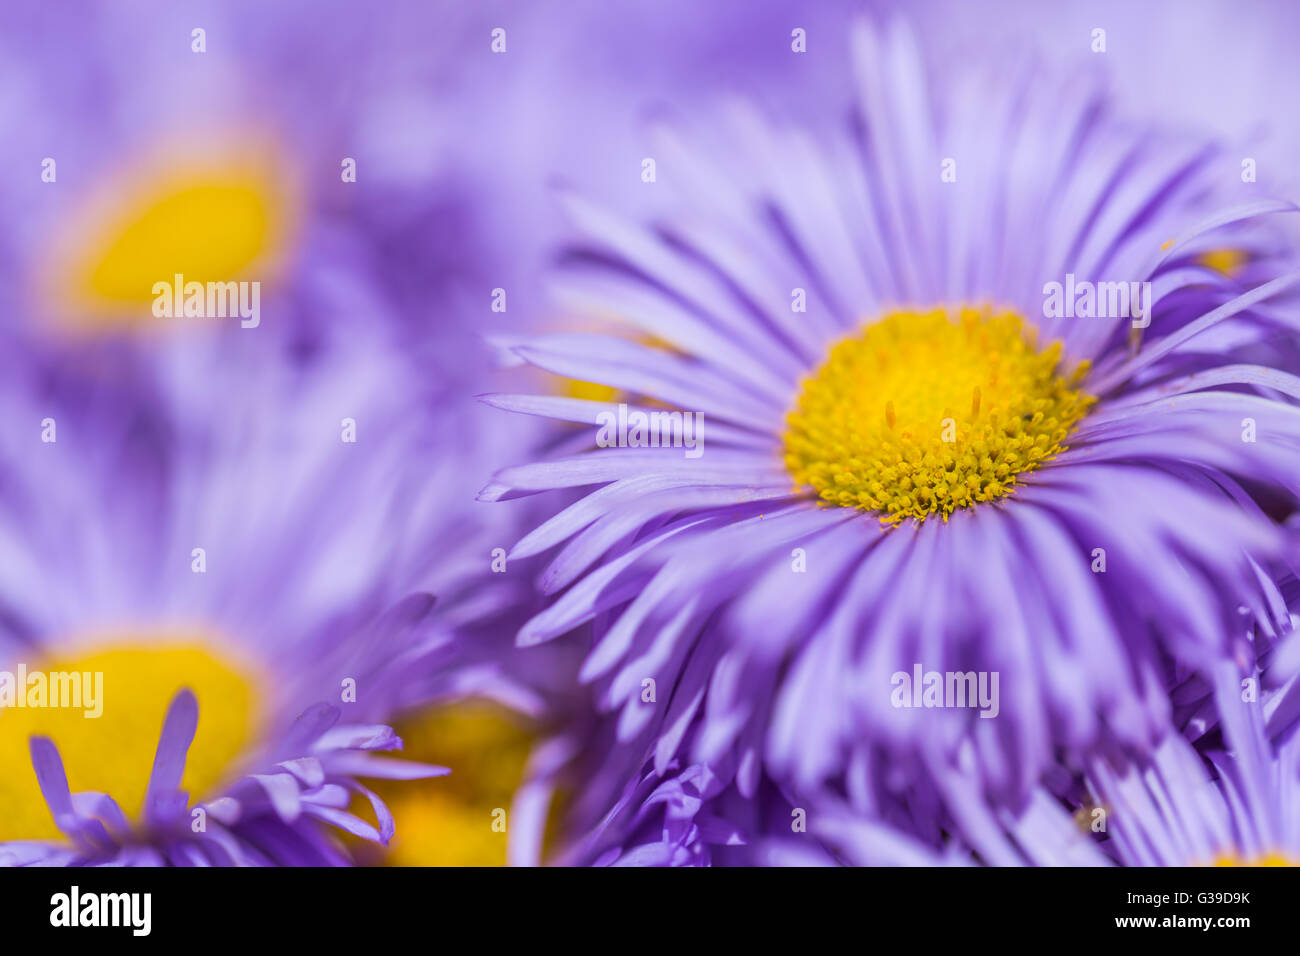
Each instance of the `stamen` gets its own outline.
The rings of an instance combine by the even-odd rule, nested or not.
[[[785,462],[797,486],[810,487],[828,504],[879,512],[884,523],[897,524],[909,516],[921,522],[937,513],[945,519],[955,510],[1013,494],[1019,478],[1065,450],[1064,440],[1095,400],[1076,388],[1088,366],[1062,371],[1060,342],[1037,350],[1034,331],[1014,312],[961,307],[955,322],[947,310],[891,313],[834,346],[826,363],[803,385],[784,436]],[[969,416],[959,417],[953,409],[969,407]]]

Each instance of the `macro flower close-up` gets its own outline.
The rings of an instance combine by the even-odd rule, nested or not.
[[[540,369],[617,389],[619,402],[496,393],[484,399],[501,408],[600,426],[590,448],[499,471],[480,498],[599,486],[523,537],[513,557],[560,548],[539,581],[554,602],[522,628],[520,642],[534,645],[594,621],[595,641],[582,672],[606,710],[617,710],[619,740],[637,744],[661,772],[675,758],[726,768],[752,794],[765,770],[806,794],[847,793],[869,813],[924,777],[950,805],[967,759],[975,759],[975,785],[993,801],[1017,807],[1062,746],[1081,756],[1109,747],[1152,748],[1169,729],[1169,673],[1262,652],[1292,626],[1273,600],[1295,551],[1273,516],[1294,510],[1300,379],[1286,370],[1287,309],[1300,275],[1288,244],[1266,217],[1296,211],[1290,201],[1214,182],[1224,163],[1210,144],[1131,132],[1087,86],[1050,87],[1051,77],[957,86],[983,104],[979,124],[937,126],[926,108],[900,114],[880,91],[902,87],[924,107],[928,79],[906,27],[854,32],[859,100],[850,134],[822,145],[800,129],[774,129],[740,104],[728,114],[739,150],[701,152],[665,129],[660,152],[684,198],[655,225],[630,223],[580,197],[566,202],[583,230],[556,281],[566,309],[625,320],[628,335],[552,333],[521,339],[513,350]],[[979,708],[929,714],[930,674],[982,675],[956,687]],[[644,707],[645,678],[672,692],[665,706]],[[1254,644],[1239,639],[1243,610],[1260,623]],[[1226,248],[1243,263],[1226,276],[1213,256]],[[987,137],[990,114],[1010,132]]]
[[[1283,4],[855,0],[289,1],[21,0],[0,11],[0,505],[0,863],[16,923],[179,938],[193,899],[220,899],[218,930],[246,940],[259,922],[293,914],[295,942],[344,944],[382,914],[387,928],[418,932],[432,902],[499,898],[437,883],[446,868],[889,868],[875,902],[901,923],[944,911],[940,932],[985,924],[1015,940],[1039,914],[1069,932],[1244,931],[1284,918],[1285,871],[1300,860],[1300,178],[1292,96],[1300,71],[1286,41],[1300,20]]]

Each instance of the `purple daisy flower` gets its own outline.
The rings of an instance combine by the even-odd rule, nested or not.
[[[468,322],[500,281],[471,212],[479,195],[452,137],[477,100],[445,93],[492,62],[466,53],[468,19],[401,2],[360,23],[331,4],[234,2],[186,8],[138,2],[90,12],[58,4],[0,13],[0,74],[15,96],[0,98],[0,122],[10,132],[0,197],[12,215],[0,243],[0,358],[15,426],[1,434],[0,666],[97,664],[111,698],[107,717],[52,727],[37,710],[1,717],[3,840],[34,840],[71,854],[33,776],[29,737],[50,737],[73,790],[111,793],[142,842],[171,840],[172,827],[148,817],[144,792],[164,710],[183,686],[200,701],[198,732],[186,755],[184,789],[217,811],[242,802],[252,832],[277,829],[264,812],[291,807],[289,797],[259,803],[260,780],[285,791],[280,775],[258,771],[333,745],[301,739],[286,751],[279,738],[296,718],[325,698],[346,726],[398,723],[426,758],[424,709],[487,699],[538,722],[574,670],[562,654],[520,666],[511,638],[533,601],[525,562],[504,567],[504,550],[518,535],[517,516],[469,503],[486,464],[525,447],[523,421],[511,429],[469,396],[492,369]],[[260,314],[158,316],[155,281],[197,282],[257,288]],[[382,825],[354,824],[389,844],[389,812],[445,845],[441,831],[411,817],[421,801],[398,772],[375,805]],[[324,811],[293,815],[288,831],[315,829],[355,787],[312,778],[301,782]],[[250,844],[239,859],[290,859]],[[119,711],[129,686],[136,710]]]
[[[509,519],[476,521],[445,501],[469,497],[463,457],[494,442],[451,402],[446,420],[420,415],[402,358],[358,334],[349,356],[319,356],[310,375],[282,362],[277,352],[250,348],[239,363],[206,352],[170,351],[153,390],[143,382],[59,377],[13,353],[4,357],[4,400],[14,426],[0,431],[0,840],[5,858],[16,862],[319,863],[350,859],[328,828],[386,843],[394,831],[390,811],[357,778],[411,779],[444,772],[429,764],[383,760],[370,753],[402,747],[386,722],[403,709],[454,696],[491,696],[521,710],[541,708],[538,678],[512,670],[499,640],[470,640],[513,609],[524,580],[488,573],[492,549],[505,544]],[[203,406],[176,381],[185,373],[202,378],[223,401]],[[378,822],[366,822],[351,805],[370,799]]]
[[[1295,710],[1295,682],[1270,694],[1262,690],[1261,674],[1243,680],[1235,664],[1225,661],[1211,677],[1210,714],[1203,711],[1179,733],[1171,733],[1147,755],[1092,759],[1083,777],[1056,766],[1045,775],[1050,786],[1039,787],[1017,814],[969,800],[970,812],[959,822],[964,838],[938,840],[943,849],[858,814],[844,803],[826,802],[810,815],[814,831],[844,861],[868,865],[966,865],[986,862],[998,865],[1253,866],[1295,865],[1300,858],[1300,820],[1295,811],[1300,780],[1300,750],[1294,728],[1284,717]]]
[[[1078,819],[1110,857],[1120,864],[1133,866],[1260,865],[1295,865],[1300,858],[1300,744],[1292,726],[1277,734],[1271,731],[1282,697],[1295,697],[1293,687],[1278,695],[1260,695],[1257,677],[1244,680],[1234,663],[1224,662],[1213,674],[1215,719],[1194,738],[1173,733],[1150,754],[1133,760],[1094,760],[1088,772],[1085,793],[1079,801]],[[1078,838],[1078,829],[1041,827],[1030,837],[1029,844],[1045,848]]]
[[[387,842],[394,834],[394,821],[385,804],[356,778],[416,779],[446,774],[447,768],[377,757],[375,751],[401,750],[402,742],[387,726],[338,725],[339,708],[321,704],[306,710],[264,758],[268,762],[208,801],[191,807],[188,794],[180,787],[201,714],[192,690],[180,690],[167,708],[145,794],[141,819],[134,824],[110,794],[92,791],[72,793],[57,745],[44,735],[31,737],[31,762],[48,810],[70,846],[37,841],[0,842],[0,865],[346,865],[351,861],[346,848],[328,832],[333,828],[365,840]],[[355,796],[368,798],[379,822],[378,828],[351,812]]]
[[[1265,216],[1297,207],[1255,194],[1232,160],[1198,138],[1139,132],[1112,113],[1090,84],[1028,70],[1007,83],[1004,64],[972,78],[927,74],[906,28],[854,30],[859,106],[849,136],[821,141],[735,106],[703,147],[667,128],[656,142],[657,184],[683,197],[650,229],[571,196],[565,202],[584,234],[558,284],[563,308],[629,324],[628,337],[568,334],[513,340],[515,353],[541,370],[619,389],[624,403],[519,395],[487,396],[489,405],[594,427],[584,449],[500,471],[479,496],[488,501],[576,488],[582,496],[518,542],[513,558],[561,548],[540,580],[552,603],[520,631],[520,643],[534,646],[591,622],[597,634],[583,671],[603,710],[618,711],[618,738],[662,774],[672,762],[733,767],[741,793],[753,795],[765,773],[803,793],[833,787],[859,812],[875,813],[917,779],[960,781],[999,802],[1022,806],[1056,749],[1150,748],[1167,732],[1173,662],[1200,669],[1253,650],[1239,639],[1241,607],[1279,634],[1291,628],[1268,581],[1285,567],[1286,536],[1270,518],[1295,507],[1300,378],[1249,358],[1295,328],[1292,292],[1300,279],[1287,246]],[[946,674],[1000,677],[1000,701],[990,707],[943,709]],[[1227,244],[1248,264],[1231,279],[1201,259]],[[921,692],[939,674],[938,708]]]

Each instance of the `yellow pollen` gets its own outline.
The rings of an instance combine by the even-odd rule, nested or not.
[[[189,686],[199,701],[198,729],[188,753],[182,784],[193,801],[206,798],[241,769],[236,762],[256,733],[255,687],[245,673],[213,655],[206,644],[195,643],[178,634],[176,643],[101,645],[83,656],[25,663],[29,679],[34,672],[102,674],[102,715],[88,718],[85,707],[0,706],[0,840],[58,840],[61,836],[41,793],[30,759],[29,740],[34,734],[49,737],[59,749],[72,793],[91,790],[109,794],[130,819],[139,818],[166,709],[177,690]],[[16,673],[16,663],[4,668]]]
[[[375,788],[393,811],[397,832],[382,862],[395,866],[503,866],[506,861],[507,831],[513,797],[521,782],[534,737],[522,719],[487,701],[476,700],[432,708],[397,724],[396,728],[404,743],[404,757],[449,767],[453,773],[429,782],[376,782]]]
[[[798,487],[811,487],[824,503],[881,513],[881,522],[895,526],[909,516],[921,522],[936,513],[946,520],[954,510],[1013,494],[1018,478],[1065,450],[1064,440],[1095,400],[1076,387],[1088,368],[1084,362],[1067,374],[1061,372],[1062,350],[1059,342],[1037,350],[1032,329],[1014,312],[962,306],[954,318],[944,309],[893,312],[834,346],[828,359],[802,386],[784,436],[785,463]]]
[[[177,274],[187,283],[255,281],[266,279],[288,230],[289,200],[285,182],[268,159],[242,155],[219,160],[180,161],[158,169],[140,170],[126,180],[108,183],[112,191],[89,203],[68,231],[70,239],[47,280],[54,286],[50,292],[71,327],[94,332],[136,327],[153,322],[154,283],[174,284]]]

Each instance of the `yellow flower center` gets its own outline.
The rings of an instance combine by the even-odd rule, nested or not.
[[[1218,867],[1292,867],[1298,865],[1295,861],[1280,852],[1274,851],[1260,856],[1252,860],[1244,860],[1235,855],[1227,855],[1219,857],[1213,864]]]
[[[221,159],[172,162],[160,169],[142,169],[123,181],[112,181],[110,192],[89,203],[67,233],[69,239],[48,280],[54,285],[51,294],[72,327],[92,331],[134,327],[153,321],[154,283],[174,284],[178,274],[184,283],[262,280],[288,228],[285,184],[269,160],[242,154]]]
[[[453,772],[427,786],[405,782],[378,782],[375,788],[388,804],[396,821],[396,834],[383,861],[394,866],[500,866],[506,863],[506,845],[513,795],[520,785],[534,736],[521,720],[488,701],[472,701],[455,705],[433,708],[395,726],[403,740],[405,757],[449,767]]]
[[[1033,329],[1015,312],[962,307],[955,317],[942,307],[923,312],[895,311],[834,346],[828,360],[803,385],[784,436],[785,463],[798,487],[811,487],[825,503],[881,513],[882,522],[895,526],[909,516],[919,521],[1012,494],[1018,478],[1064,450],[1063,441],[1095,400],[1076,387],[1087,367],[1084,362],[1067,375],[1061,373],[1061,343],[1038,350]]]
[[[83,688],[96,685],[95,675],[102,674],[102,715],[90,717],[84,698],[79,706],[53,706],[54,694],[46,692],[43,706],[0,706],[0,841],[61,838],[42,795],[30,759],[29,737],[45,735],[58,747],[72,792],[95,791],[110,794],[130,819],[138,816],[143,802],[167,705],[179,689],[189,686],[199,701],[198,730],[188,753],[182,785],[194,800],[207,798],[239,771],[238,760],[257,731],[256,687],[243,671],[211,654],[211,642],[193,643],[186,634],[169,643],[145,645],[133,642],[101,646],[84,655],[26,665],[28,687],[14,688],[29,705],[34,699],[32,675],[39,672],[50,688],[55,682],[49,675],[81,673]],[[17,676],[17,665],[6,665]]]

